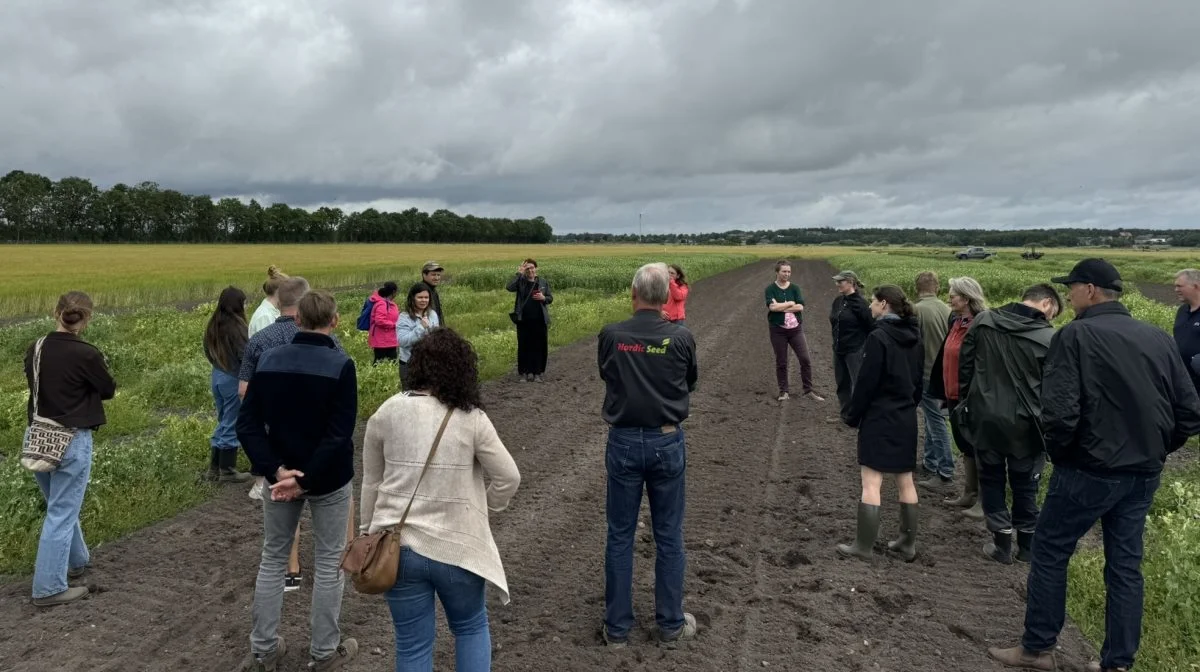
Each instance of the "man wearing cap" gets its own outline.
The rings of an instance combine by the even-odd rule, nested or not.
[[[863,286],[855,272],[846,270],[832,277],[839,292],[831,307],[830,318],[832,328],[835,378],[840,409],[844,412],[850,402],[853,386],[863,359],[863,352],[867,336],[874,326],[874,319],[869,305],[860,291]],[[840,414],[836,420],[840,423]]]
[[[1053,654],[1065,617],[1068,564],[1078,542],[1098,520],[1103,520],[1107,599],[1105,638],[1099,665],[1093,663],[1090,670],[1127,670],[1133,665],[1140,638],[1144,598],[1141,568],[1145,522],[1167,454],[1181,447],[1190,436],[1200,432],[1200,401],[1171,337],[1156,327],[1136,320],[1118,300],[1123,288],[1119,273],[1109,262],[1096,258],[1080,261],[1069,275],[1052,279],[1066,287],[1077,318],[1053,336],[1044,367],[1041,420],[1046,447],[1054,468],[1036,531],[1028,580],[1025,630],[1020,645],[1007,649],[990,648],[990,656],[1008,666],[1034,670],[1056,670]]]
[[[427,261],[422,268],[422,280],[430,289],[430,306],[438,316],[439,325],[445,327],[446,323],[437,289],[441,281],[444,269],[440,264],[435,261]]]

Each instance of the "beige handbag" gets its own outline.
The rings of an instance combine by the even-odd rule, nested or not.
[[[76,431],[38,414],[38,399],[40,387],[40,372],[42,352],[45,336],[36,342],[32,369],[34,384],[32,399],[32,420],[23,443],[21,458],[22,466],[32,471],[44,473],[56,470],[60,465],[68,447],[75,437]]]

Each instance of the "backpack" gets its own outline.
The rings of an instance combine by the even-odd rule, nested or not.
[[[369,331],[371,322],[371,316],[373,308],[373,304],[369,296],[364,303],[357,321],[357,329],[361,331]]]

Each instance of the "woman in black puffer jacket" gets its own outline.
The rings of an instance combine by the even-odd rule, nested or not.
[[[868,335],[874,327],[875,321],[867,301],[861,291],[863,286],[854,271],[843,271],[833,277],[839,292],[830,309],[830,320],[832,328],[835,379],[840,410],[844,413],[850,401],[854,384],[862,362],[863,350]]]

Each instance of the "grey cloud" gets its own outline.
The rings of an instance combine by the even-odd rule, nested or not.
[[[89,177],[101,184],[146,181],[212,195],[259,194],[295,205],[405,201],[438,202],[460,211],[507,216],[545,215],[558,230],[636,230],[638,211],[651,231],[798,226],[1192,226],[1200,207],[1195,196],[1200,166],[1195,110],[1200,108],[1200,17],[1187,2],[1133,4],[1116,0],[1062,0],[1052,3],[916,0],[905,3],[729,0],[465,0],[420,3],[257,0],[118,0],[101,4],[75,0],[9,0],[0,24],[0,168]]]

